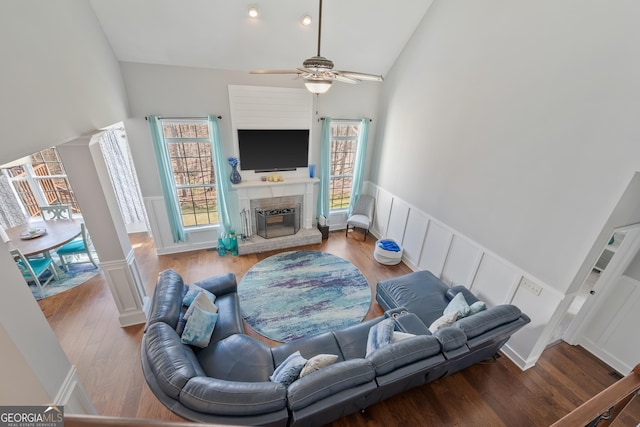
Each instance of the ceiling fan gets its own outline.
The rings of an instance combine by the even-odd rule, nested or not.
[[[330,89],[334,80],[351,84],[355,84],[361,81],[383,81],[383,76],[357,72],[333,70],[334,65],[332,61],[322,56],[320,52],[321,44],[322,12],[322,0],[319,0],[318,31],[317,55],[305,60],[302,67],[290,70],[257,70],[251,71],[251,74],[295,74],[304,79],[306,88],[311,92],[317,94],[324,93]]]

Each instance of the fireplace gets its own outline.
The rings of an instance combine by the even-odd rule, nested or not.
[[[287,236],[296,234],[300,228],[300,204],[296,206],[276,209],[256,209],[256,231],[258,235],[266,239],[277,237]]]
[[[246,181],[232,185],[232,190],[237,191],[238,205],[240,211],[244,238],[239,243],[239,254],[247,254],[319,243],[323,240],[321,233],[313,226],[314,208],[314,184],[318,182],[318,178],[296,177],[291,177],[282,182]],[[256,211],[276,211],[275,215],[261,215],[260,219]],[[264,218],[264,230],[258,230],[259,224]],[[290,214],[289,208],[297,208],[297,214]],[[282,209],[286,212],[277,212]]]

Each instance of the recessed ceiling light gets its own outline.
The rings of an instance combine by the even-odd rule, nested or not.
[[[252,6],[248,9],[248,13],[250,17],[255,18],[258,16],[258,11],[257,7],[253,6]]]
[[[312,21],[312,18],[309,14],[305,15],[301,18],[301,22],[304,26],[308,26],[310,25]]]

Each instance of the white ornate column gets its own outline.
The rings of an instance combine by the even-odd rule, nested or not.
[[[124,327],[146,322],[145,308],[148,302],[131,246],[99,144],[99,137],[101,133],[97,134],[81,137],[57,147],[78,202],[81,208],[84,220],[91,235],[106,279],[118,310],[120,325]]]

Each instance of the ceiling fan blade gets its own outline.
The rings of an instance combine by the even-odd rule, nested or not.
[[[253,70],[249,72],[251,73],[249,74],[300,74],[300,70]]]
[[[379,82],[383,81],[383,77],[379,75],[376,75],[364,73],[348,71],[334,71],[337,73],[348,78],[359,80],[368,81],[375,81]]]
[[[359,83],[359,81],[355,79],[345,76],[341,74],[334,74],[333,79],[337,81],[346,83],[355,84]]]

